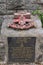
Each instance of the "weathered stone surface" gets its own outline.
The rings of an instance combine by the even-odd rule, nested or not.
[[[15,9],[15,6],[17,6],[19,4],[20,5],[22,2],[25,6],[26,9],[28,9],[28,10],[30,9],[33,10],[33,9],[37,9],[38,5],[37,4],[32,4],[34,2],[34,0],[32,0],[30,1],[30,0],[24,0],[24,4],[22,0],[19,1],[19,0],[18,1],[16,0],[14,1],[14,0],[11,1],[11,0],[7,1],[7,9]],[[36,0],[35,1],[36,1]]]
[[[0,14],[5,14],[6,12],[6,5],[4,4],[0,4]]]
[[[3,16],[0,16],[0,32],[1,34],[1,29],[2,23],[4,19],[3,20]]]
[[[39,5],[38,4],[32,4],[33,2],[36,2],[36,0],[35,1],[34,0],[0,0],[0,14],[6,14],[6,11],[8,11],[8,10],[6,10],[6,8],[9,9],[9,11],[10,11],[10,9],[12,10],[12,9],[15,9],[16,6],[18,5],[24,4],[25,5],[25,7],[27,10],[36,10],[39,7],[39,9],[42,9],[43,10],[43,6],[41,6],[39,7]],[[7,12],[9,14],[10,12]],[[13,11],[11,12],[12,13]],[[6,7],[6,6],[8,6]]]
[[[6,2],[6,0],[0,0],[0,3],[2,3]]]
[[[34,22],[34,26],[38,29],[42,28],[42,25],[41,21],[37,15],[31,17]]]
[[[21,4],[21,0],[16,1],[18,0],[7,0],[7,9],[14,9],[17,5]]]
[[[29,3],[29,6],[27,3],[26,8],[29,10],[35,10],[40,6],[37,4],[33,4]]]

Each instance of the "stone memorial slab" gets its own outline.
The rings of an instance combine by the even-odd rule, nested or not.
[[[21,63],[26,62],[24,63],[33,62],[35,61],[35,49],[36,37],[8,37],[8,56],[9,60],[7,61],[15,63],[13,62],[23,62]]]
[[[41,55],[41,52],[39,48],[40,48],[40,44],[42,44],[43,43],[43,39],[42,38],[43,37],[43,29],[42,29],[42,25],[41,22],[37,16],[32,16],[32,19],[34,21],[34,24],[36,26],[36,28],[33,28],[28,30],[14,30],[14,29],[8,28],[8,24],[12,23],[13,20],[13,18],[10,18],[7,15],[6,18],[4,19],[4,22],[2,23],[2,27],[1,27],[1,33],[3,37],[2,38],[3,38],[4,42],[6,44],[6,58],[5,61],[7,63],[7,62],[14,65],[16,64],[16,65],[19,65],[20,62],[23,65],[22,63],[25,63],[25,64],[28,63],[29,65],[35,65],[34,63],[37,61],[38,62],[37,58],[39,57],[39,55]],[[11,15],[10,16],[11,17]],[[38,24],[38,23],[40,23]],[[26,40],[24,41],[24,40]],[[34,19],[34,20],[33,19]],[[25,63],[26,62],[26,63]],[[18,64],[17,64],[18,63]]]

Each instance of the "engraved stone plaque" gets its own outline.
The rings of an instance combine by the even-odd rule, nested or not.
[[[35,49],[36,37],[8,37],[8,62],[13,62],[11,63],[18,62],[24,62],[22,63],[26,62],[24,63],[33,62],[35,61]]]

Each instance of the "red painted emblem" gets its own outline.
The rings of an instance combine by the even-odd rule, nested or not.
[[[34,25],[32,20],[31,19],[31,14],[29,13],[24,13],[26,14],[22,13],[15,13],[13,21],[12,20],[13,23],[8,25],[8,27],[15,29],[28,29],[33,27]]]

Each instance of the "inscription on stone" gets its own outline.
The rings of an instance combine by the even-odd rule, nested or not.
[[[34,62],[35,60],[35,48],[36,38],[34,37],[8,37],[8,59],[9,57],[8,61],[11,62]]]

